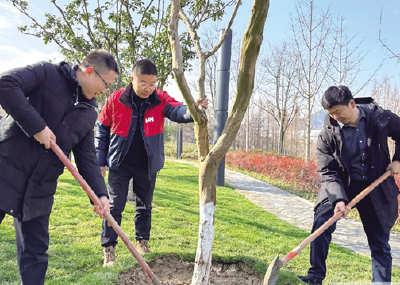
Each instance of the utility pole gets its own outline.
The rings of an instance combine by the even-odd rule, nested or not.
[[[216,143],[222,132],[225,126],[228,114],[229,88],[230,65],[231,57],[232,35],[232,30],[229,30],[224,42],[221,46],[218,52],[217,86],[216,95],[216,100],[214,134],[214,144]],[[218,168],[216,180],[216,186],[224,186],[225,170],[225,155],[221,160]],[[224,30],[220,30],[220,37],[222,37]]]

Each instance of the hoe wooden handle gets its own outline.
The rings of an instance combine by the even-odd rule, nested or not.
[[[138,252],[132,243],[115,220],[108,211],[105,216],[105,217],[109,224],[115,231],[128,248],[133,255],[155,285],[162,285],[160,281],[156,275],[152,271],[141,255]],[[103,206],[100,200],[91,188],[83,178],[75,167],[59,147],[52,139],[50,145],[52,149],[68,169],[84,190],[95,205],[99,205],[102,209]]]
[[[313,233],[302,242],[294,249],[284,257],[280,261],[280,267],[282,267],[290,260],[294,257],[304,248],[314,240],[320,235],[328,228],[337,221],[343,216],[342,211],[335,214],[327,221],[321,226]],[[373,190],[388,177],[392,174],[391,170],[388,170],[370,185],[361,192],[353,199],[346,205],[352,208],[361,200],[366,196]]]

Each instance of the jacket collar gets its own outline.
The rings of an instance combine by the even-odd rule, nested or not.
[[[345,169],[349,169],[349,166],[346,160],[344,160],[340,157],[342,152],[342,136],[338,122],[332,118],[327,114],[324,119],[324,128],[330,135],[333,139],[334,137],[333,142],[336,146],[336,150],[337,154],[336,156],[340,165],[342,165]],[[370,140],[373,132],[375,128],[375,124],[379,121],[383,113],[383,109],[375,105],[367,105],[369,106],[361,105],[357,105],[357,107],[363,110],[367,121],[366,127],[366,131],[367,139]]]
[[[362,118],[366,119],[365,112],[363,108],[359,107],[358,108],[360,112],[360,115],[358,120],[357,123],[357,127],[359,123],[359,122]],[[338,121],[337,122],[341,130],[345,125],[344,124]]]
[[[375,128],[376,123],[379,121],[383,122],[381,118],[383,118],[383,109],[377,105],[373,104],[374,105],[368,104],[370,105],[357,105],[357,107],[361,109],[364,113],[366,120],[367,120],[366,125],[366,136],[370,139]],[[334,136],[339,144],[339,148],[341,149],[342,141],[339,123],[327,114],[324,119],[324,128],[331,131]]]

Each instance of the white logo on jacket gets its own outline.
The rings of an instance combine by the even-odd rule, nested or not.
[[[145,123],[154,122],[154,117],[150,117],[145,119]]]

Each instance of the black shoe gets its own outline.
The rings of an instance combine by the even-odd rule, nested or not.
[[[313,285],[322,285],[322,281],[315,278],[316,277],[310,276],[306,275],[308,276],[298,276],[298,279],[302,281],[303,283]]]

